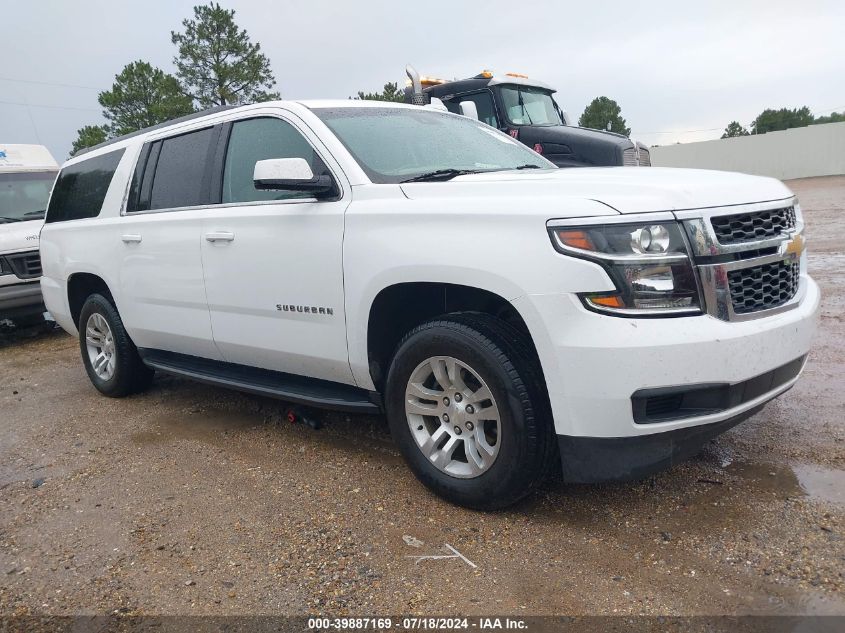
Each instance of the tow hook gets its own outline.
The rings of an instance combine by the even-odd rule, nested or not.
[[[317,431],[322,426],[319,420],[313,417],[309,413],[298,407],[288,407],[284,414],[284,419],[291,424],[302,423]]]

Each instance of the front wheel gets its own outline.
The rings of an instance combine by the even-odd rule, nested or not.
[[[391,432],[413,471],[422,482],[436,493],[458,504],[477,509],[493,509],[507,506],[527,495],[546,473],[553,458],[554,439],[547,398],[541,372],[527,337],[503,322],[487,315],[466,313],[451,315],[421,325],[408,334],[400,345],[389,370],[386,389],[386,409]]]

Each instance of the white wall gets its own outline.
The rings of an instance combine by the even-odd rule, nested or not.
[[[734,171],[774,177],[784,180],[807,177],[845,174],[845,122],[814,125],[758,135],[650,148],[653,166],[670,167],[686,167]]]

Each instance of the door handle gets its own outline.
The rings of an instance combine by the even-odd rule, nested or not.
[[[205,235],[205,239],[210,242],[230,242],[234,240],[234,233],[230,232],[218,231],[220,232],[210,232]]]
[[[132,243],[140,243],[142,240],[142,236],[138,234],[125,234],[121,236],[122,241],[127,244]]]

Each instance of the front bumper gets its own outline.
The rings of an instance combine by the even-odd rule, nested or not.
[[[734,417],[718,422],[636,437],[612,438],[577,437],[558,435],[558,443],[564,480],[570,483],[595,483],[641,479],[685,460],[696,454],[706,442],[733,427],[761,410],[765,405],[761,404]]]
[[[0,318],[14,318],[44,312],[45,308],[39,283],[35,281],[11,285],[0,286]]]
[[[803,298],[796,308],[770,316],[739,322],[727,322],[708,315],[677,318],[632,319],[601,315],[585,310],[575,295],[532,295],[514,301],[532,331],[543,368],[564,463],[564,472],[571,481],[592,481],[636,477],[682,459],[703,442],[759,410],[763,404],[791,388],[799,377],[794,374],[785,381],[776,381],[744,398],[725,398],[726,408],[705,411],[700,415],[686,413],[683,417],[644,421],[635,419],[635,395],[669,388],[725,386],[726,393],[733,394],[740,383],[757,384],[756,379],[807,355],[816,326],[820,298],[818,286],[806,275],[802,281]]]

